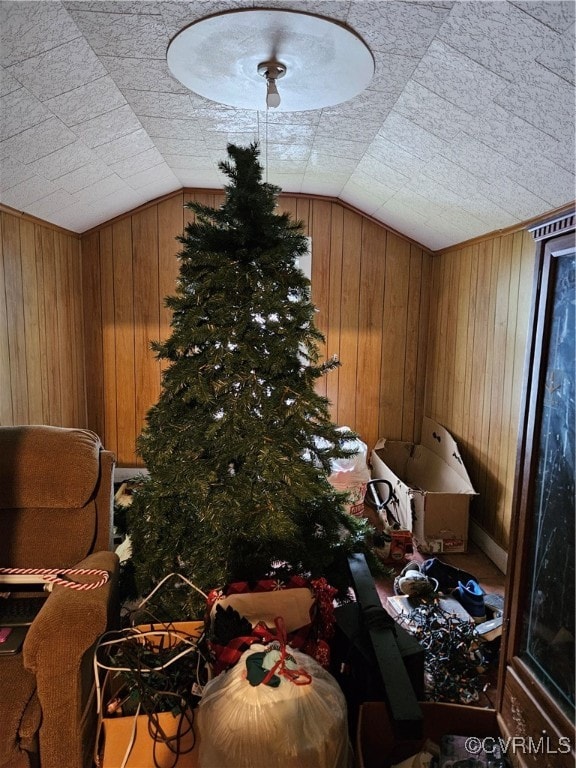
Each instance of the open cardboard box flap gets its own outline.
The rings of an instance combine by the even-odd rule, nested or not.
[[[475,492],[455,441],[447,430],[432,419],[423,417],[421,444],[385,439],[380,439],[371,454],[372,478],[385,478],[391,482],[398,498],[396,513],[402,526],[413,532],[417,546],[424,552],[465,552],[467,547],[469,503]]]

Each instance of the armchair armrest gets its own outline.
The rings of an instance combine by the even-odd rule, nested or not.
[[[74,766],[90,766],[95,728],[95,717],[93,687],[92,654],[96,641],[107,629],[118,627],[119,621],[118,586],[119,562],[115,552],[101,551],[89,556],[75,567],[107,570],[110,574],[109,582],[96,589],[82,591],[56,586],[28,631],[24,645],[24,666],[36,676],[37,690],[43,714],[43,723],[40,739],[40,754],[43,768],[61,768],[65,765]]]

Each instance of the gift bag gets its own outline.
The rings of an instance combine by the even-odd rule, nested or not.
[[[265,645],[255,643],[243,653],[234,667],[211,680],[206,686],[198,710],[198,728],[200,736],[199,756],[201,768],[348,768],[350,754],[347,732],[347,715],[345,699],[335,679],[311,657],[292,648],[281,640]]]

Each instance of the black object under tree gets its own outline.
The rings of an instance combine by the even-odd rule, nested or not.
[[[152,344],[158,358],[167,361],[159,400],[149,411],[145,428],[138,439],[138,449],[150,474],[134,491],[129,524],[137,585],[142,595],[169,572],[178,571],[205,591],[232,581],[296,574],[326,577],[334,586],[343,588],[347,582],[345,555],[362,545],[367,524],[345,512],[344,496],[336,492],[327,480],[333,459],[349,455],[352,433],[339,431],[330,419],[328,401],[315,390],[316,381],[339,364],[335,359],[320,363],[319,344],[324,338],[314,324],[315,308],[310,299],[310,282],[294,262],[308,250],[301,224],[276,211],[278,188],[263,181],[257,144],[248,147],[228,146],[228,159],[218,164],[230,181],[225,187],[225,201],[219,209],[192,202],[187,205],[196,215],[181,237],[180,270],[176,295],[166,299],[166,306],[172,310],[171,335],[166,341]]]

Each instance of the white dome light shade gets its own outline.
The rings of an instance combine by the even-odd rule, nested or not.
[[[266,108],[266,82],[257,71],[262,62],[277,62],[285,68],[285,75],[276,84],[282,99],[277,111],[298,111],[315,110],[335,105],[351,99],[367,87],[374,75],[374,60],[368,47],[354,32],[338,23],[321,17],[293,11],[258,9],[246,9],[214,15],[195,22],[178,33],[169,44],[167,55],[168,66],[173,75],[191,91],[215,102],[242,109],[259,110]]]

